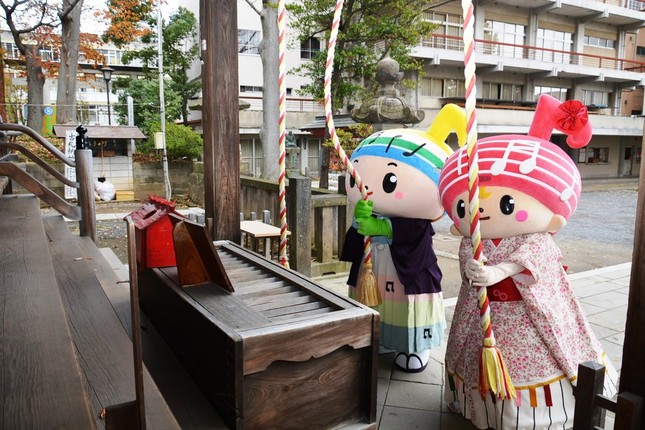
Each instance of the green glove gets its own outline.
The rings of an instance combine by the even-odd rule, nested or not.
[[[362,199],[357,201],[355,206],[354,213],[354,217],[358,219],[361,218],[366,218],[371,217],[373,209],[373,201],[367,201]]]
[[[373,203],[372,201],[359,200],[356,205],[354,213],[358,227],[358,233],[367,236],[385,236],[390,240],[392,237],[392,229],[390,224],[387,220],[378,218],[371,216]]]

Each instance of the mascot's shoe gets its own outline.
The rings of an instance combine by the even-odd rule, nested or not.
[[[415,373],[422,372],[427,366],[429,360],[430,350],[426,348],[426,350],[414,352],[409,354],[401,352],[398,353],[395,358],[395,363],[397,367],[401,370],[405,372],[411,373]]]
[[[459,401],[453,401],[446,404],[448,410],[453,413],[457,414],[461,414],[461,410]]]

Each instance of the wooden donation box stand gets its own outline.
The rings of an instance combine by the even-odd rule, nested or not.
[[[236,429],[323,429],[329,428],[376,429],[376,403],[379,324],[378,312],[320,286],[303,276],[229,241],[211,242],[203,226],[185,220],[174,225],[174,238],[177,266],[145,269],[139,277],[140,303],[146,314],[229,427]]]

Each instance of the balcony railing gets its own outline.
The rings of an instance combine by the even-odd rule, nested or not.
[[[285,104],[287,112],[323,112],[324,108],[323,104],[312,99],[298,98],[287,98]],[[240,100],[247,102],[250,104],[249,110],[259,111],[263,110],[263,101],[261,96],[248,96],[240,95]]]
[[[645,62],[589,54],[523,45],[479,39],[475,39],[475,52],[499,57],[535,60],[548,63],[579,65],[604,69],[632,71],[641,73],[645,71]],[[462,37],[438,34],[434,34],[428,38],[422,40],[421,46],[439,49],[456,50],[463,51],[463,42]]]
[[[624,2],[622,1],[605,1],[605,3],[614,4],[618,4],[616,5],[622,6],[631,10],[641,11],[645,11],[645,2],[644,2],[640,0],[625,0]],[[621,4],[624,3],[624,6]]]

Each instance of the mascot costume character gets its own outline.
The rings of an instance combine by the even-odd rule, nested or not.
[[[465,139],[465,111],[452,103],[443,107],[426,132],[408,129],[394,129],[378,132],[368,137],[353,151],[350,161],[360,174],[369,200],[363,200],[354,180],[350,175],[347,182],[347,194],[350,202],[355,203],[354,220],[347,234],[340,260],[352,262],[348,282],[350,296],[356,298],[356,285],[362,262],[364,236],[370,236],[374,273],[382,301],[376,308],[381,317],[380,342],[382,351],[396,351],[396,365],[406,372],[421,372],[427,365],[431,348],[441,346],[446,325],[441,286],[442,276],[432,244],[433,229],[432,222],[442,217],[445,211],[441,205],[438,187],[439,173],[446,160],[453,152],[444,141],[452,131],[456,131],[461,145]]]
[[[561,262],[563,255],[551,237],[563,228],[575,210],[581,194],[581,177],[570,156],[549,140],[554,128],[566,134],[569,147],[582,148],[592,138],[585,105],[575,100],[562,102],[545,94],[539,100],[528,135],[506,135],[483,138],[477,144],[479,175],[480,227],[484,260],[482,264],[473,258],[468,197],[467,150],[463,146],[448,159],[442,171],[439,186],[443,205],[454,224],[450,230],[463,236],[459,252],[462,283],[449,335],[446,354],[447,383],[446,399],[451,410],[460,413],[480,429],[512,429],[571,428],[573,424],[574,402],[573,389],[579,363],[590,360],[604,364],[607,368],[605,395],[614,395],[618,375],[607,359],[578,302]],[[479,383],[482,336],[477,289],[486,287],[489,301],[491,321],[497,345],[503,355],[516,397],[503,399],[481,392]]]

